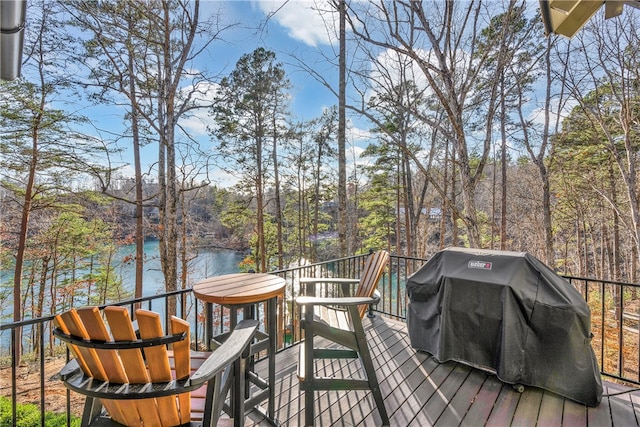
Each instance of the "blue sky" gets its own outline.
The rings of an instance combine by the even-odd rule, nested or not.
[[[304,58],[305,62],[337,88],[338,68],[330,63],[325,57],[335,58],[338,47],[336,32],[337,13],[325,12],[331,9],[327,0],[260,0],[226,1],[201,0],[201,21],[218,13],[222,26],[233,25],[231,29],[225,31],[190,66],[216,76],[204,89],[209,100],[215,95],[215,83],[221,77],[230,73],[241,56],[261,47],[274,51],[278,61],[282,62],[293,85],[291,92],[291,110],[296,121],[308,120],[321,116],[323,109],[338,104],[335,95],[302,69],[295,58]],[[92,120],[93,127],[87,128],[86,132],[99,134],[106,140],[122,132],[125,109],[114,105],[95,106],[84,103],[80,104],[78,99],[69,98],[69,102]],[[347,159],[349,163],[366,163],[371,159],[361,158],[360,154],[371,140],[370,123],[353,115],[348,115],[347,141],[348,147]],[[212,150],[216,148],[205,128],[213,123],[206,108],[191,116],[180,123],[203,146]],[[133,159],[129,150],[112,159],[112,165],[121,167],[121,173],[128,177],[133,176]],[[148,170],[157,159],[157,146],[148,146],[143,152],[143,171]],[[210,177],[216,184],[227,185],[234,181],[214,168]],[[398,59],[395,55],[382,52],[378,58],[383,63],[392,63]],[[131,142],[125,138],[120,145],[126,149]],[[420,82],[424,80],[416,70],[415,81]]]
[[[201,12],[204,17],[219,13],[222,17],[222,25],[238,24],[221,34],[221,40],[215,42],[199,56],[195,66],[223,76],[231,72],[239,58],[259,47],[274,51],[278,61],[283,63],[293,87],[291,91],[291,110],[296,120],[309,120],[320,116],[325,108],[338,104],[335,95],[311,76],[301,70],[292,55],[311,61],[324,69],[323,75],[337,87],[338,75],[337,69],[326,62],[319,51],[323,51],[328,55],[334,55],[338,48],[335,33],[331,29],[333,22],[329,21],[332,17],[327,14],[318,14],[317,8],[329,8],[326,1],[293,0],[289,1],[208,1],[201,2]],[[112,129],[121,123],[123,110],[113,106],[105,107],[88,106],[83,112],[93,120],[96,127],[102,129]],[[207,110],[205,109],[181,123],[203,144],[214,145],[206,131],[206,125],[211,123]],[[368,145],[368,124],[361,124],[361,130],[350,120],[348,139],[351,151],[347,157],[359,159],[359,153]],[[124,151],[115,162],[122,167],[121,173],[126,176],[133,176],[133,160],[129,151]],[[157,147],[149,146],[143,152],[143,170],[147,170],[157,158]],[[211,177],[216,184],[227,185],[235,181],[216,169]],[[275,12],[259,32],[257,28],[274,10]],[[212,86],[208,92],[212,95],[216,86]],[[123,145],[130,143],[125,139]]]
[[[227,44],[218,43],[212,50],[220,60],[220,65],[227,64],[227,73],[233,69],[237,60],[244,54],[252,52],[255,48],[262,47],[276,52],[278,61],[284,63],[289,79],[294,83],[292,105],[296,114],[302,119],[309,119],[320,114],[324,105],[337,103],[335,97],[322,87],[312,78],[298,69],[291,57],[292,53],[317,61],[318,49],[331,50],[331,44],[324,21],[316,9],[323,6],[324,1],[292,0],[287,2],[266,0],[252,1],[203,1],[203,11],[221,11],[230,23],[236,23],[240,25],[221,37],[226,38]],[[269,13],[274,13],[259,33],[254,27],[264,22]],[[337,84],[337,71],[334,77]]]

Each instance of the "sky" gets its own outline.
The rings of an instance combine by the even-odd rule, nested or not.
[[[231,72],[242,55],[251,53],[254,49],[261,47],[275,52],[277,61],[282,63],[292,84],[291,95],[291,111],[297,121],[304,121],[319,117],[324,109],[338,104],[336,96],[314,78],[302,70],[295,57],[311,61],[324,68],[323,75],[337,87],[339,71],[322,59],[320,51],[333,55],[337,52],[337,38],[331,28],[335,23],[329,21],[331,15],[319,13],[318,8],[329,8],[325,0],[312,1],[306,0],[275,1],[269,0],[247,1],[218,1],[206,0],[201,2],[201,12],[204,17],[220,14],[223,25],[234,24],[233,28],[221,33],[221,40],[215,42],[199,56],[195,66],[223,76]],[[122,123],[122,112],[113,107],[87,106],[82,112],[89,115],[95,128],[100,129],[104,137],[108,136],[108,130]],[[350,159],[359,159],[359,155],[369,143],[369,132],[366,123],[355,124],[352,117],[349,121],[347,140]],[[190,135],[205,143],[214,144],[207,133],[206,125],[212,123],[207,110],[203,110],[180,123],[188,129]],[[126,150],[114,161],[121,167],[122,176],[133,176],[133,162],[130,150]],[[234,179],[226,175],[220,170],[213,169],[210,176],[214,183],[224,186],[233,184]],[[150,146],[143,150],[143,170],[149,168],[157,157],[157,147]],[[209,92],[213,97],[214,87]]]
[[[335,30],[337,14],[327,12],[330,8],[327,0],[251,0],[233,1],[201,0],[201,20],[214,16],[219,17],[222,26],[232,26],[202,52],[192,66],[218,78],[229,74],[240,57],[259,47],[274,51],[279,62],[283,63],[288,78],[292,83],[290,107],[296,121],[305,121],[320,117],[324,109],[336,105],[338,100],[331,91],[302,69],[299,58],[319,73],[336,88],[338,80],[338,71],[336,66],[329,63],[323,55],[333,58],[337,57],[338,41]],[[86,133],[91,133],[109,139],[122,132],[125,109],[114,105],[94,105],[68,98],[70,104],[91,120],[91,125],[85,128]],[[352,114],[347,109],[347,157],[350,167],[356,163],[363,164],[371,160],[359,156],[372,140],[370,123]],[[214,151],[215,143],[208,134],[207,129],[213,122],[206,108],[190,117],[184,118],[180,124],[204,147]],[[113,166],[121,167],[120,172],[125,177],[133,177],[133,159],[129,146],[130,140],[122,139],[123,152],[111,160]],[[143,149],[143,172],[152,167],[157,159],[157,146],[151,145]],[[209,178],[216,184],[226,186],[234,183],[235,179],[226,175],[218,168],[211,168]],[[209,100],[213,97],[215,90],[215,81],[206,88]],[[389,62],[398,60],[393,54],[386,58]],[[385,61],[385,56],[379,56],[380,61]]]
[[[237,61],[241,56],[261,47],[274,51],[277,56],[277,60],[283,63],[287,72],[287,77],[294,83],[292,106],[296,113],[303,119],[314,117],[322,112],[323,104],[336,104],[336,98],[324,89],[311,77],[300,71],[299,66],[295,64],[291,54],[316,58],[318,49],[331,49],[331,43],[324,21],[316,9],[324,0],[318,2],[306,0],[274,1],[268,0],[219,2],[221,1],[204,1],[203,11],[218,9],[227,16],[229,22],[239,23],[238,27],[228,33],[226,37],[228,44],[223,46],[219,44],[212,49],[221,64],[227,64],[227,71],[231,71]],[[261,31],[257,31],[254,27],[265,22],[267,15],[271,15]]]
[[[336,88],[338,81],[338,71],[336,66],[329,63],[323,56],[335,58],[338,52],[337,23],[337,13],[328,13],[331,8],[327,0],[258,0],[224,1],[202,0],[202,13],[204,17],[219,14],[223,25],[234,24],[234,28],[221,34],[222,41],[215,42],[199,58],[201,67],[226,76],[234,69],[239,58],[259,47],[274,51],[278,61],[282,62],[293,87],[291,91],[291,110],[296,120],[301,121],[320,117],[324,109],[338,103],[336,96],[313,77],[302,69],[296,58],[302,58]],[[359,117],[350,114],[347,109],[347,155],[349,171],[354,164],[365,164],[372,160],[359,156],[372,140],[370,123]],[[212,144],[205,125],[213,123],[205,109],[196,116],[186,120],[182,124],[188,127],[191,134],[206,143]],[[209,177],[217,184],[230,186],[235,180],[214,167]],[[149,147],[146,159],[157,159],[156,147]],[[123,175],[133,176],[132,165],[122,168]],[[398,61],[394,53],[386,61]],[[416,81],[422,80],[418,71]],[[531,7],[532,14],[538,9]],[[150,163],[146,163],[143,168],[149,167]],[[538,113],[538,119],[544,117]],[[123,162],[131,161],[123,158]],[[383,55],[379,60],[384,61]]]

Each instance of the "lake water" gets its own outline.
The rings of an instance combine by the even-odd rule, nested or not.
[[[196,257],[190,262],[189,271],[189,288],[205,277],[240,272],[238,265],[245,256],[240,252],[221,249],[200,249]],[[158,241],[150,241],[145,243],[144,249],[145,259],[143,278],[143,296],[149,296],[164,293],[164,281],[160,266],[158,251]],[[131,261],[127,263],[122,263],[116,267],[117,272],[121,275],[124,288],[133,292],[135,284],[135,262]],[[0,335],[0,355],[8,354],[10,335],[9,331],[3,331]],[[0,318],[3,323],[12,318],[12,304],[0,305]],[[119,248],[117,259],[121,260],[135,253],[135,245]],[[0,271],[0,280],[4,283],[10,281],[12,272]],[[28,336],[28,329],[25,329],[25,336]]]
[[[239,272],[238,265],[245,256],[240,252],[222,249],[199,249],[197,256],[189,264],[189,287],[206,277]],[[158,252],[159,241],[150,241],[145,243],[144,248],[145,260],[143,278],[143,296],[149,296],[164,293],[164,279],[162,274]],[[135,285],[135,261],[117,264],[121,260],[135,253],[135,245],[130,245],[120,248],[116,257],[116,271],[121,276],[124,289],[133,293]],[[0,304],[0,319],[4,322],[12,318],[12,304],[9,298],[6,304]],[[0,271],[0,281],[10,290],[10,282],[13,276],[13,271]]]
[[[222,249],[211,249],[201,248],[194,260],[190,260],[188,280],[189,287],[206,277],[239,272],[238,266],[244,257],[243,253],[235,251]],[[143,296],[147,296],[164,293],[164,280],[161,269],[158,249],[159,241],[149,241],[144,244],[144,253],[145,259],[143,277]],[[123,286],[128,290],[133,290],[135,285],[135,263],[133,262],[120,265],[117,269],[122,278]],[[135,253],[135,246],[131,245],[121,248],[118,255],[120,259]]]

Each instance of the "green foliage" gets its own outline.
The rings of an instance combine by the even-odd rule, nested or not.
[[[58,289],[64,299],[70,302],[75,298],[84,296],[93,300],[85,300],[87,304],[96,303],[102,304],[111,301],[117,301],[129,295],[122,291],[122,284],[115,273],[112,257],[116,250],[113,233],[109,225],[99,218],[87,219],[77,212],[62,212],[58,217],[54,218],[51,225],[39,239],[49,247],[49,252],[56,255],[53,261],[59,274]]]
[[[275,52],[259,48],[250,53],[243,55],[238,61],[235,69],[229,76],[222,79],[215,105],[211,111],[216,121],[216,129],[208,129],[212,137],[218,140],[219,145],[220,167],[248,182],[254,183],[256,179],[256,169],[265,168],[267,155],[265,143],[267,136],[279,131],[272,126],[275,120],[286,116],[286,105],[280,102],[286,98],[286,90],[290,87],[290,83],[286,77],[283,65],[276,62]]]
[[[109,302],[120,301],[133,297],[133,293],[124,290],[120,276],[116,272],[115,268],[109,263],[100,263],[92,274],[87,276],[86,282],[93,284],[93,286],[88,293],[89,299],[89,304],[101,305]]]
[[[361,237],[363,252],[366,252],[370,248],[378,249],[389,247],[390,242],[394,241],[396,221],[397,221],[396,196],[397,186],[393,183],[390,175],[386,173],[380,173],[373,175],[371,185],[362,195],[360,206],[367,213],[359,220],[359,233]]]
[[[240,200],[237,200],[230,203],[225,210],[221,212],[220,220],[223,225],[231,230],[231,232],[236,239],[245,240],[252,227],[252,221],[254,214],[252,210],[247,205],[247,203]]]
[[[492,227],[493,225],[490,220],[490,216],[486,212],[482,211],[478,211],[477,216],[479,225],[480,235],[480,239],[481,247],[486,248],[490,247],[492,231]]]
[[[271,270],[272,261],[276,259],[277,255],[277,228],[274,219],[271,215],[265,214],[264,219],[263,237],[265,244],[267,271]],[[259,261],[260,257],[258,253],[258,237],[256,233],[252,233],[250,240],[250,245],[253,250],[251,254],[242,263],[249,269],[253,269],[259,272]]]
[[[477,213],[478,227],[480,239],[479,244],[481,248],[489,248],[491,243],[491,233],[493,224],[491,223],[490,218],[487,212],[482,211],[478,210]],[[464,242],[464,246],[469,246],[469,239],[468,234],[463,231],[458,235],[460,241]],[[466,225],[463,218],[458,218],[458,228],[461,230],[466,230]]]
[[[40,425],[40,409],[34,404],[18,404],[16,410],[16,415],[17,421],[14,426],[12,416],[12,404],[10,399],[0,395],[0,427],[32,427]],[[50,427],[62,427],[67,425],[65,414],[50,412],[45,412],[45,426]],[[70,425],[73,427],[79,427],[81,424],[81,419],[72,415]]]

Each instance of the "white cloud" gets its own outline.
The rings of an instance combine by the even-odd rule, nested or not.
[[[189,130],[192,136],[204,136],[208,135],[207,126],[212,124],[213,121],[209,114],[209,108],[205,107],[210,105],[215,96],[219,86],[216,84],[208,82],[200,82],[196,87],[190,86],[181,91],[186,94],[190,93],[194,104],[204,107],[191,111],[189,115],[181,119],[181,125],[185,128]]]
[[[579,103],[575,100],[571,99],[565,102],[560,112],[559,102],[557,98],[554,98],[551,103],[549,108],[550,112],[550,124],[553,130],[557,119],[560,122],[570,115],[573,109]],[[545,118],[543,106],[538,106],[532,110],[528,117],[532,122],[543,126]]]
[[[204,136],[208,135],[207,129],[210,121],[212,121],[208,114],[208,112],[204,110],[198,110],[198,112],[189,116],[189,117],[182,119],[180,123],[186,129],[188,129],[191,136]]]
[[[258,0],[253,3],[267,15],[272,15],[270,18],[288,30],[288,35],[292,38],[300,41],[310,46],[328,45],[337,41],[337,26],[338,15],[327,0],[291,0],[287,1],[277,0]]]
[[[353,123],[349,123],[346,130],[347,134],[346,137],[348,141],[355,144],[356,143],[364,141],[369,141],[372,137],[372,133],[368,130],[357,128]]]

